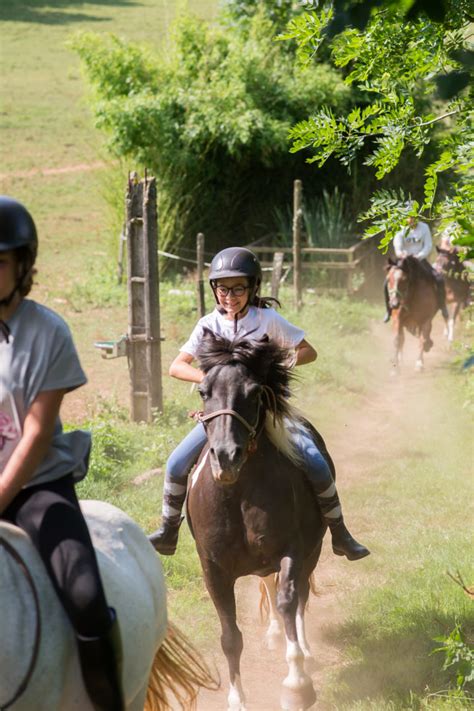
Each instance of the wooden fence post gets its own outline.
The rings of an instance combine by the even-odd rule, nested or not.
[[[128,345],[129,367],[131,383],[131,412],[133,421],[152,422],[154,411],[163,411],[161,373],[160,314],[159,305],[158,249],[158,233],[155,177],[146,177],[141,181],[134,172],[129,178],[126,200],[126,222],[129,308]]]
[[[203,275],[204,269],[204,234],[200,233],[197,236],[197,279],[198,301],[198,309],[199,317],[202,318],[205,314],[205,292]]]
[[[283,263],[284,257],[284,252],[278,251],[274,253],[272,274],[271,287],[271,297],[277,299],[278,299],[279,290],[282,272]]]
[[[298,311],[302,306],[301,273],[301,242],[302,220],[302,180],[294,180],[294,187],[293,216],[293,257],[294,279],[294,293],[295,307]]]

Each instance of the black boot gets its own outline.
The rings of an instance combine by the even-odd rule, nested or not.
[[[447,310],[446,301],[446,295],[444,281],[443,279],[437,279],[437,289],[438,303],[441,313],[446,323],[449,319],[449,314]]]
[[[388,289],[388,283],[387,279],[385,279],[384,284],[384,299],[386,308],[386,312],[384,317],[383,322],[386,323],[390,320],[391,316],[391,310]]]
[[[163,517],[162,525],[159,529],[148,536],[149,540],[155,549],[155,550],[164,555],[173,555],[176,551],[180,527],[184,517],[179,516],[177,519]]]
[[[327,522],[331,531],[333,552],[337,555],[346,556],[350,561],[360,559],[369,555],[370,551],[364,546],[358,543],[352,536],[346,527],[343,520],[341,518],[338,523]]]
[[[114,609],[110,607],[111,619],[111,625],[107,631],[100,636],[91,638],[77,635],[77,640],[80,663],[85,686],[95,711],[125,711],[125,706],[122,687],[122,647],[118,620]]]

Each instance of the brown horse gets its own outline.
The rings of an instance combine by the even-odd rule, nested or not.
[[[239,577],[253,574],[264,578],[279,572],[279,586],[276,595],[276,606],[284,621],[287,649],[288,676],[282,681],[281,706],[286,709],[306,709],[314,703],[316,696],[311,679],[304,669],[304,659],[311,656],[304,635],[304,613],[309,591],[309,578],[318,561],[326,527],[318,510],[296,454],[286,434],[285,423],[294,416],[288,403],[290,374],[286,361],[289,353],[267,339],[252,342],[242,339],[230,341],[207,331],[198,358],[206,377],[199,387],[204,404],[204,413],[201,418],[207,430],[208,442],[190,482],[187,504],[188,523],[195,539],[208,590],[216,608],[222,627],[221,645],[228,662],[230,681],[228,705],[232,711],[245,711],[245,701],[240,675],[240,659],[244,640],[236,622],[235,583]],[[319,435],[314,431],[315,441],[334,472],[333,464]]]
[[[468,272],[455,249],[447,249],[436,246],[438,255],[434,265],[436,270],[443,275],[446,292],[446,300],[449,316],[445,334],[450,344],[454,341],[454,327],[461,310],[469,301],[470,288]]]
[[[394,335],[394,350],[392,363],[395,373],[400,365],[404,341],[404,328],[419,338],[419,348],[417,361],[415,366],[416,370],[422,370],[424,366],[423,354],[430,350],[433,344],[431,337],[432,320],[438,309],[438,300],[435,279],[419,261],[416,257],[410,255],[395,262],[390,259],[386,268],[388,272],[387,276],[389,299]]]

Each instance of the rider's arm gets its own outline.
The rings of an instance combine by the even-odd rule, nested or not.
[[[190,382],[201,383],[204,378],[204,373],[199,369],[192,365],[194,358],[191,354],[181,351],[171,364],[169,371],[169,375],[181,380]]]
[[[317,353],[315,349],[304,339],[295,347],[296,357],[295,366],[299,365],[303,365],[314,361],[317,357]]]
[[[21,489],[33,476],[36,470],[47,455],[52,439],[56,422],[63,397],[67,390],[62,389],[40,392],[31,405],[24,421],[22,435],[17,445],[13,451],[3,471],[0,475],[0,514],[5,510]]]
[[[404,238],[407,230],[403,229],[395,234],[393,241],[393,246],[395,253],[398,258],[405,256],[404,243]]]
[[[423,233],[423,246],[419,253],[416,255],[419,260],[427,259],[430,254],[432,250],[432,240],[431,233],[429,227],[426,223],[418,223],[422,229]]]

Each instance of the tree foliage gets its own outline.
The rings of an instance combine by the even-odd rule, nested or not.
[[[421,0],[358,2],[335,0],[320,7],[316,0],[306,0],[307,12],[290,20],[280,39],[297,41],[299,61],[306,67],[315,64],[322,46],[329,47],[332,61],[344,75],[345,83],[360,90],[362,99],[360,105],[347,112],[338,112],[325,106],[294,125],[290,133],[293,151],[310,150],[312,154],[308,160],[321,166],[333,156],[350,170],[359,155],[363,155],[365,164],[374,170],[378,179],[382,180],[397,166],[403,154],[412,154],[414,160],[421,157],[428,145],[436,141],[437,156],[426,168],[423,189],[411,196],[402,186],[397,190],[380,189],[372,196],[370,208],[360,218],[372,222],[365,232],[365,237],[380,236],[380,246],[385,252],[395,233],[408,214],[417,215],[428,221],[439,220],[440,229],[452,222],[458,225],[459,243],[464,245],[470,257],[474,256],[474,190],[471,176],[474,160],[474,138],[472,124],[473,88],[469,86],[474,57],[469,32],[469,3],[464,0],[446,0],[442,3],[428,3]],[[444,177],[444,188],[440,191],[440,177]]]

